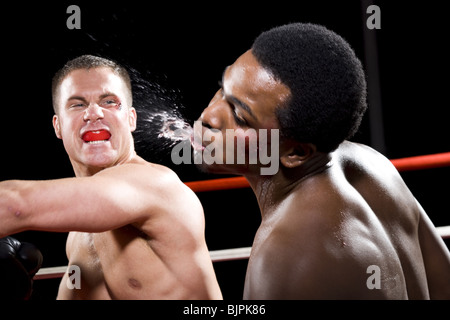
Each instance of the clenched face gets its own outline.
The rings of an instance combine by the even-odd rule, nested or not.
[[[278,80],[256,60],[251,51],[247,51],[236,60],[231,66],[227,67],[223,75],[222,85],[210,102],[208,106],[202,113],[199,119],[203,125],[203,135],[209,131],[216,131],[225,140],[220,142],[225,146],[227,137],[226,130],[231,129],[237,131],[236,136],[249,132],[254,133],[246,135],[246,153],[250,151],[248,146],[256,146],[260,149],[260,136],[261,129],[266,129],[268,133],[274,129],[280,129],[275,112],[276,108],[285,105],[290,96],[290,89]],[[258,166],[232,164],[225,164],[200,165],[201,170],[219,173],[226,173],[249,174],[251,170],[259,174]],[[193,145],[195,149],[203,149],[211,147],[217,140],[200,146]],[[226,155],[230,150],[224,147],[223,158],[223,163],[226,163]],[[268,135],[268,143],[270,144],[270,133]],[[234,149],[234,155],[238,150]],[[250,158],[247,153],[246,158]]]
[[[53,119],[53,124],[57,137],[61,139],[72,163],[75,172],[97,171],[123,162],[131,158],[134,153],[134,146],[132,134],[136,127],[136,113],[127,98],[127,88],[123,80],[110,69],[105,67],[74,70],[63,80],[59,88],[57,107],[58,112]]]

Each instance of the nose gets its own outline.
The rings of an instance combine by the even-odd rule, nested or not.
[[[90,103],[88,107],[85,110],[84,116],[83,117],[84,121],[89,121],[94,122],[100,119],[103,119],[104,116],[102,108],[97,104],[95,103]]]
[[[217,93],[206,108],[203,111],[199,119],[205,127],[220,129],[224,126],[225,108],[225,102],[221,98],[218,93]]]

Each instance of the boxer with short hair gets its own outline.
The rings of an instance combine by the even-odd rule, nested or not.
[[[370,147],[348,141],[357,131],[366,108],[366,83],[362,66],[351,47],[343,38],[321,25],[296,23],[274,28],[258,36],[251,49],[243,54],[224,71],[221,87],[199,118],[203,125],[202,131],[219,130],[226,141],[226,129],[279,130],[280,141],[268,141],[269,144],[279,143],[279,171],[272,175],[260,175],[261,164],[236,164],[200,163],[200,169],[212,173],[226,173],[243,175],[247,179],[257,198],[262,218],[261,224],[255,236],[247,270],[244,293],[246,299],[450,299],[450,253],[428,217],[389,160]],[[194,146],[195,152],[202,152],[208,145]]]
[[[147,162],[135,153],[132,133],[136,126],[136,112],[133,107],[130,80],[126,70],[114,62],[98,57],[86,55],[70,61],[55,75],[53,83],[53,103],[55,111],[53,124],[56,136],[62,140],[77,177],[44,181],[20,181],[16,180],[0,182],[0,237],[26,230],[36,230],[56,232],[69,232],[66,248],[69,264],[77,266],[80,271],[80,288],[67,285],[68,273],[62,278],[57,299],[222,299],[221,294],[204,237],[205,224],[203,210],[200,202],[194,193],[180,181],[177,175],[167,167]]]

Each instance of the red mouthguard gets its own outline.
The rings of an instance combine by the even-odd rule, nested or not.
[[[99,130],[95,131],[89,131],[84,134],[82,138],[85,142],[98,141],[104,140],[108,140],[111,136],[111,135],[108,131],[104,130]]]

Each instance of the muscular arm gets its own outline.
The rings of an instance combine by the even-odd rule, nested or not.
[[[419,239],[420,243],[427,276],[429,293],[431,299],[450,299],[450,253],[441,237],[437,233],[433,224],[419,203],[417,203],[420,210],[419,233]]]
[[[140,164],[127,164],[103,170],[94,176],[82,178],[71,178],[43,181],[6,181],[0,183],[0,237],[26,230],[35,230],[59,232],[77,231],[92,232],[101,232],[147,219],[158,205],[165,202],[167,186],[176,176],[167,170]]]

